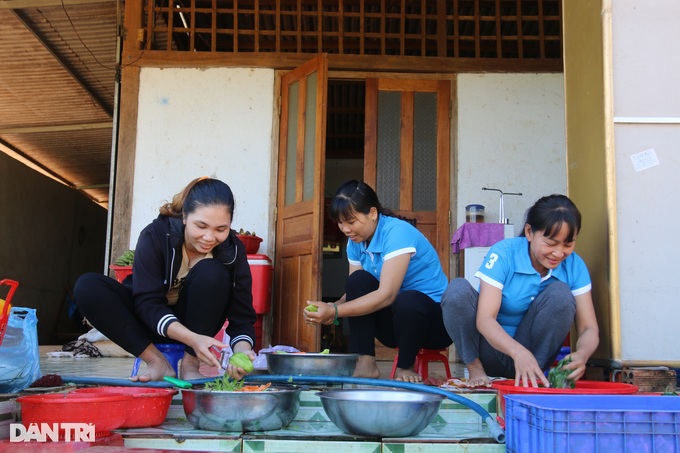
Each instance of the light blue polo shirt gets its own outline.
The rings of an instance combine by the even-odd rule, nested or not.
[[[566,283],[575,297],[591,290],[591,281],[588,270],[582,258],[573,252],[554,269],[550,270],[546,276],[542,278],[532,265],[529,253],[529,241],[523,236],[502,240],[491,247],[475,276],[487,283],[502,290],[502,302],[497,318],[499,323],[509,335],[514,336],[518,326],[533,300],[545,287],[555,279]]]
[[[448,281],[444,273],[438,256],[434,248],[425,236],[411,224],[395,217],[386,216],[381,214],[378,218],[377,227],[368,247],[365,242],[358,243],[348,240],[347,249],[348,260],[351,265],[360,266],[366,271],[371,273],[379,281],[384,262],[394,257],[404,254],[412,254],[400,291],[409,290],[421,291],[439,304],[442,295],[448,285]]]

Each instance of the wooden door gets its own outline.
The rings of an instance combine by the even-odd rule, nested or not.
[[[302,320],[302,312],[307,300],[321,300],[321,276],[323,205],[327,80],[327,54],[322,54],[282,77],[276,239],[274,282],[273,343],[294,346],[303,351],[317,351],[320,343],[320,329],[305,324]]]
[[[450,117],[450,82],[445,80],[381,79],[366,79],[365,161],[364,180],[375,189],[383,206],[388,208],[403,216],[416,219],[418,228],[430,241],[438,252],[445,274],[449,274],[450,244]]]

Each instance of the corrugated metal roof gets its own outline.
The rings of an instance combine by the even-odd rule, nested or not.
[[[351,55],[360,51],[367,55],[378,52],[390,60],[383,69],[394,70],[392,55],[433,56],[503,61],[511,71],[520,57],[527,61],[561,61],[561,13],[559,0],[507,0],[492,2],[477,0],[459,0],[455,2],[391,2],[347,0],[335,3],[310,0],[244,2],[206,0],[163,2],[155,2],[153,21],[146,25],[154,49],[177,49],[193,53],[198,51],[247,52],[313,53],[322,51]],[[124,9],[124,0],[0,0],[0,149],[42,168],[50,175],[107,206],[112,142],[117,38]],[[341,116],[329,104],[329,155],[355,155],[362,152],[363,124],[337,126],[336,122],[359,118],[356,114]],[[187,31],[179,25],[183,14],[190,14],[197,8],[202,11],[195,14]],[[174,18],[173,42],[167,45],[167,18]],[[214,32],[216,43],[209,42],[207,31]],[[361,86],[347,85],[350,91],[360,92]],[[211,15],[218,5],[221,9],[215,18]],[[195,34],[195,38],[187,39],[189,31]],[[144,18],[149,19],[147,4]],[[365,41],[357,47],[357,38]]]
[[[117,11],[124,8],[115,1],[69,0],[62,4],[61,0],[0,0],[0,148],[18,154],[45,169],[58,180],[85,193],[94,200],[106,206],[108,201],[114,102],[117,26]]]

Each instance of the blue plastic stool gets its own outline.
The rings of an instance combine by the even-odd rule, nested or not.
[[[184,354],[185,345],[177,343],[171,343],[167,344],[154,344],[159,351],[163,353],[175,371],[176,375],[179,376],[179,369],[178,371],[179,362],[182,358]],[[139,370],[140,365],[142,361],[140,358],[136,358],[134,362],[131,374],[131,377],[136,376]]]

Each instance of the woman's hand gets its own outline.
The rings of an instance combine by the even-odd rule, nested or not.
[[[564,370],[569,370],[573,371],[566,378],[571,380],[576,381],[582,378],[585,373],[586,369],[586,365],[587,359],[583,353],[579,351],[575,351],[567,356],[571,358],[571,362],[564,366]]]
[[[328,325],[332,324],[335,317],[335,308],[332,303],[329,303],[317,301],[307,301],[307,305],[303,311],[303,318],[307,325],[319,325],[321,324]],[[308,307],[315,307],[311,309]]]
[[[541,369],[532,353],[522,346],[517,353],[512,356],[514,361],[515,371],[515,386],[520,386],[520,382],[523,387],[529,387],[529,383],[533,387],[538,387],[538,383],[542,383],[545,387],[549,387],[549,382]]]
[[[213,348],[220,350],[220,349],[228,347],[228,345],[209,336],[198,334],[194,334],[188,345],[193,349],[198,359],[202,362],[214,367],[221,368],[221,364],[211,350]]]

